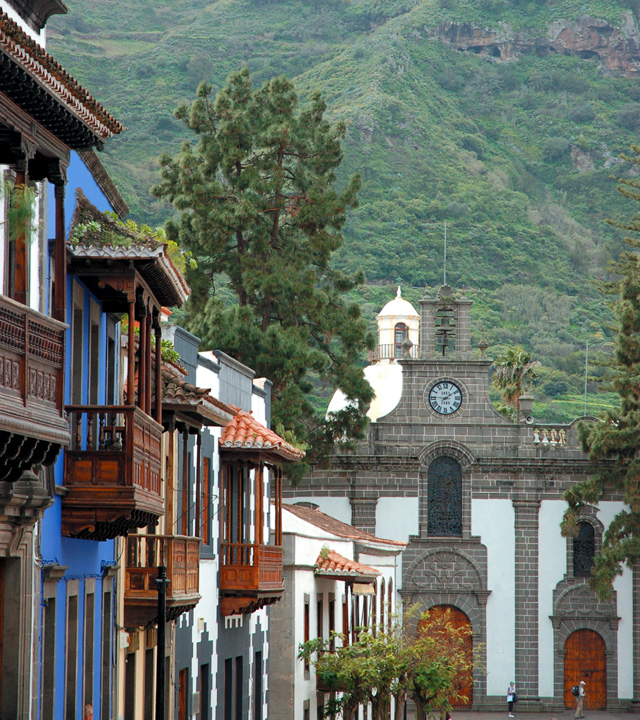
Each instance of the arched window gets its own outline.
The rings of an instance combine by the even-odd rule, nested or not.
[[[386,618],[385,609],[386,605],[385,584],[385,578],[382,578],[380,592],[379,600],[380,606],[380,623],[381,631],[384,632],[386,628]]]
[[[591,573],[591,569],[593,565],[595,553],[595,530],[592,524],[583,520],[578,525],[578,534],[573,540],[573,573],[574,577],[589,577]]]
[[[389,631],[393,628],[393,583],[392,579],[389,579],[388,592],[388,597],[387,620],[387,627]]]
[[[428,468],[427,482],[428,486],[427,501],[428,524],[427,531],[429,536],[450,537],[462,537],[462,475],[461,468],[458,462],[452,458],[444,456],[435,459]]]
[[[394,358],[404,358],[404,350],[402,346],[403,342],[407,338],[408,334],[408,329],[405,323],[399,323],[395,325],[394,332]]]

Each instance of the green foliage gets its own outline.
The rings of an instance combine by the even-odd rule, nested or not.
[[[607,384],[618,394],[618,405],[605,412],[600,422],[582,425],[579,429],[583,448],[598,466],[597,474],[565,491],[565,498],[569,505],[564,517],[562,528],[564,535],[574,535],[584,506],[596,504],[608,493],[615,490],[624,496],[625,507],[614,518],[605,532],[602,549],[596,558],[591,583],[602,598],[610,598],[614,579],[621,574],[625,563],[631,568],[640,557],[640,458],[637,451],[640,446],[640,251],[640,213],[636,213],[629,221],[613,223],[633,235],[624,238],[628,248],[622,252],[612,268],[616,278],[600,287],[611,299],[616,323],[615,352],[607,367]],[[624,197],[640,202],[640,180],[636,177],[620,178],[618,188]],[[640,167],[640,145],[632,148],[633,154],[625,158],[635,167]]]
[[[348,644],[343,634],[332,633],[331,639],[316,638],[301,645],[298,658],[314,665],[318,681],[328,691],[342,694],[325,709],[325,717],[331,717],[337,713],[346,720],[353,718],[359,705],[371,704],[374,718],[389,717],[392,697],[395,702],[395,720],[403,717],[406,702],[409,697],[417,706],[417,719],[422,720],[451,707],[451,703],[467,700],[461,693],[457,680],[469,672],[473,664],[473,656],[467,650],[466,641],[470,633],[469,628],[455,628],[450,617],[450,611],[440,614],[423,613],[418,617],[418,607],[406,608],[402,622],[396,616],[388,627],[360,628],[354,641]],[[330,651],[332,644],[336,650]]]
[[[339,439],[361,437],[372,392],[358,364],[361,353],[374,343],[357,305],[344,296],[362,281],[357,275],[349,276],[330,267],[331,256],[341,247],[347,208],[356,206],[359,176],[351,177],[342,191],[336,190],[336,173],[342,158],[341,141],[346,130],[342,122],[332,126],[324,117],[326,105],[318,93],[305,105],[299,105],[294,85],[284,77],[272,79],[257,90],[253,90],[247,69],[233,74],[214,99],[211,86],[202,83],[192,104],[180,106],[175,114],[197,136],[198,144],[184,143],[177,157],[161,156],[161,182],[154,189],[156,196],[168,199],[179,212],[179,223],[168,223],[168,235],[198,256],[198,271],[189,273],[194,293],[187,318],[189,326],[206,344],[223,349],[274,382],[273,420],[309,444],[315,458]],[[308,395],[312,388],[311,373],[332,389],[341,387],[351,406],[325,421],[312,407]],[[211,287],[226,286],[232,295],[227,302],[212,294]]]
[[[5,179],[4,188],[4,194],[9,196],[9,206],[6,220],[9,232],[8,231],[10,241],[15,241],[18,237],[23,237],[26,243],[30,238],[30,229],[32,228],[36,218],[36,192],[34,188],[28,185],[14,183]]]
[[[533,361],[530,354],[518,345],[509,348],[502,354],[495,359],[492,366],[494,370],[492,380],[493,386],[500,391],[503,402],[515,410],[516,420],[519,421],[520,399],[537,378],[536,370],[540,365],[540,361]]]

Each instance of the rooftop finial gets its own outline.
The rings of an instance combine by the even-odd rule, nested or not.
[[[397,298],[401,298],[401,288],[399,284],[397,290],[397,294],[396,296]]]

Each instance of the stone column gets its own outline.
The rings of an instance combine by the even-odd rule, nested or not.
[[[466,356],[471,351],[470,326],[470,308],[472,303],[466,300],[464,295],[460,301],[455,304],[456,312],[456,331],[455,350],[457,356]]]
[[[515,514],[515,680],[518,691],[523,699],[537,700],[539,695],[538,674],[538,553],[539,511],[540,503],[539,499],[513,499]]]
[[[425,297],[420,301],[421,313],[419,340],[420,354],[421,358],[428,358],[433,356],[435,352],[435,320],[436,306],[433,300],[429,300]]]
[[[351,498],[352,518],[351,524],[355,527],[368,533],[375,534],[376,522],[376,515],[377,497],[369,497],[365,498]]]

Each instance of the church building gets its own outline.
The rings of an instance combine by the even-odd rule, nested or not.
[[[640,695],[640,570],[627,569],[615,580],[612,601],[602,603],[588,586],[588,575],[607,526],[622,507],[621,498],[611,495],[597,506],[585,508],[576,538],[562,538],[559,527],[566,505],[562,495],[569,486],[589,477],[595,469],[579,445],[576,422],[564,425],[541,424],[531,415],[531,401],[522,397],[520,417],[516,422],[497,412],[489,398],[490,366],[486,341],[470,347],[471,300],[446,285],[421,300],[419,313],[398,294],[378,315],[378,346],[365,373],[377,394],[369,410],[370,424],[367,437],[352,450],[336,450],[330,468],[317,468],[297,486],[284,488],[288,503],[311,503],[323,512],[374,535],[406,542],[398,591],[404,603],[418,603],[426,609],[450,607],[457,623],[471,627],[478,660],[466,683],[469,709],[504,710],[508,682],[515,681],[521,710],[558,711],[575,703],[569,689],[583,679],[587,685],[586,709],[627,709]],[[345,398],[338,392],[329,406],[329,413],[344,406]]]

